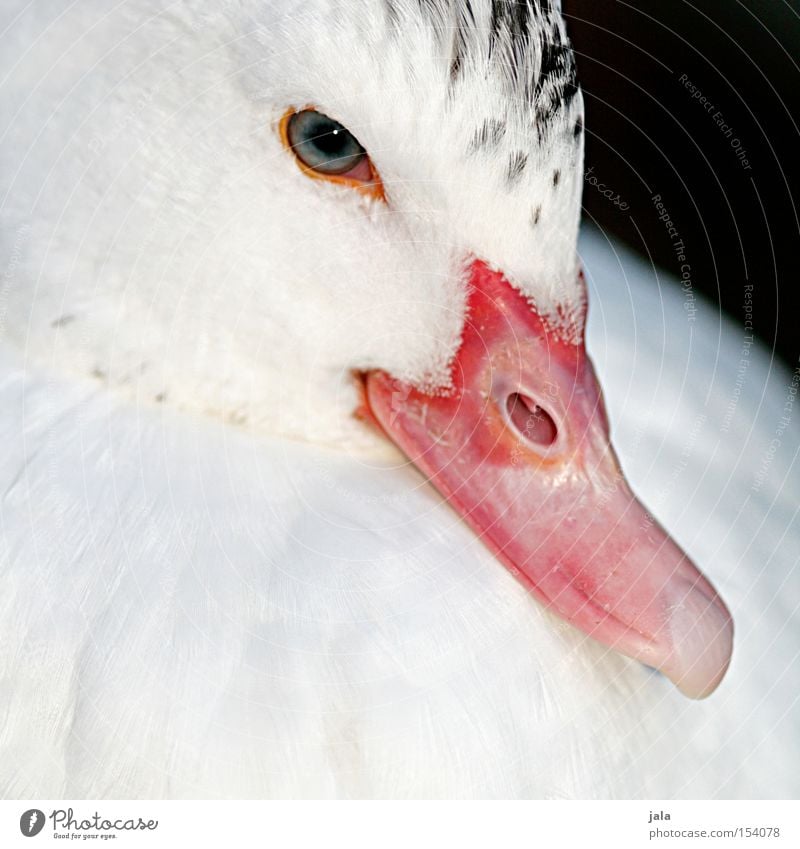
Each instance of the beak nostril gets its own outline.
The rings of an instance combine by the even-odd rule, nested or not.
[[[556,440],[558,433],[558,428],[552,416],[532,399],[519,393],[512,393],[507,399],[506,404],[510,422],[522,438],[539,448],[549,448]]]

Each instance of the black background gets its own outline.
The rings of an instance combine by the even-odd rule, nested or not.
[[[625,212],[588,186],[584,192],[584,214],[666,269],[677,274],[680,269],[667,230],[657,216],[651,196],[660,194],[685,244],[693,287],[717,302],[739,322],[744,322],[744,285],[753,283],[753,323],[762,341],[795,368],[800,356],[798,265],[800,261],[799,215],[800,91],[800,0],[567,0],[562,4],[576,53],[587,110],[586,167],[631,206]],[[717,111],[744,148],[752,170],[746,170],[714,116]],[[712,113],[701,105],[679,79],[685,74],[714,106]]]

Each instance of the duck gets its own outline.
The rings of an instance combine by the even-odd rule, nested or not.
[[[199,9],[192,4],[139,0],[109,10],[102,4],[11,0],[3,10],[0,259],[4,270],[0,318],[0,428],[9,450],[0,459],[1,791],[5,798],[771,798],[796,794],[799,749],[797,635],[797,429],[790,417],[798,382],[695,295],[688,315],[686,293],[591,227],[579,238],[585,119],[574,59],[558,4],[395,0],[376,3],[246,0]]]

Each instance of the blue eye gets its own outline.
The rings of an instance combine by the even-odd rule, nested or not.
[[[313,109],[307,109],[290,115],[286,128],[286,134],[289,145],[302,164],[313,171],[327,175],[342,175],[352,171],[367,159],[366,151],[349,131],[340,123]]]

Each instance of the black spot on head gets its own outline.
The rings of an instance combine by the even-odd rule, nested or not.
[[[454,48],[454,50],[449,70],[451,82],[455,82],[458,78],[460,73],[463,56],[461,52]]]
[[[541,205],[539,205],[533,209],[530,220],[532,228],[535,228],[539,223],[541,216],[542,208],[541,210]]]
[[[386,14],[387,21],[390,29],[394,32],[397,28],[399,23],[399,15],[395,4],[395,0],[385,0]]]
[[[422,10],[427,12],[432,15],[434,14],[438,15],[441,5],[437,0],[418,0],[419,5]],[[389,6],[394,4],[389,0]]]
[[[533,92],[533,103],[541,110],[545,123],[549,122],[561,108],[566,108],[570,105],[577,93],[577,81],[574,55],[570,44],[563,34],[556,15],[553,21],[550,31],[543,36],[541,44],[542,49],[540,70]]]
[[[527,164],[528,155],[521,151],[517,151],[511,155],[508,165],[507,173],[506,177],[508,184],[513,184],[520,178]]]
[[[496,148],[505,133],[506,127],[505,123],[497,119],[487,119],[483,123],[475,132],[470,143],[470,151],[477,151],[481,149],[486,149],[490,150]]]
[[[402,17],[405,9],[416,9],[441,45],[449,51],[449,73],[451,97],[471,58],[482,60],[488,55],[489,64],[503,79],[507,95],[517,102],[522,101],[539,115],[542,132],[547,131],[556,116],[563,113],[563,107],[568,106],[577,93],[574,58],[558,6],[550,0],[490,0],[488,26],[478,26],[473,8],[474,0],[419,0],[408,7],[397,0],[386,0],[388,17]]]
[[[492,0],[489,28],[489,57],[493,56],[505,33],[507,32],[511,50],[504,63],[506,73],[513,87],[518,87],[521,81],[520,76],[526,52],[531,48],[532,32],[537,22],[534,16],[534,9],[529,0]]]
[[[475,19],[470,0],[466,0],[457,12],[457,17],[453,29],[453,41],[451,54],[450,71],[451,84],[455,82],[459,77],[463,62],[468,50],[469,37],[475,31]]]
[[[501,36],[503,27],[507,29],[513,40],[519,40],[528,37],[531,23],[533,10],[528,0],[493,0],[491,7],[490,33],[496,41]]]
[[[573,70],[570,76],[564,81],[561,93],[561,99],[565,105],[569,105],[576,95],[578,90],[577,79],[573,63]],[[569,47],[570,57],[572,57],[572,51]]]
[[[559,184],[561,176],[561,171],[558,169],[556,169],[553,174],[552,182],[554,187],[557,187]]]
[[[574,79],[575,64],[570,44],[563,36],[556,19],[554,20],[550,32],[542,37],[542,50],[540,72],[537,88],[540,90],[548,80],[554,77],[563,78],[565,83]]]
[[[580,116],[576,121],[573,130],[573,137],[577,139],[580,137],[583,132],[584,127],[583,126],[583,120]]]

